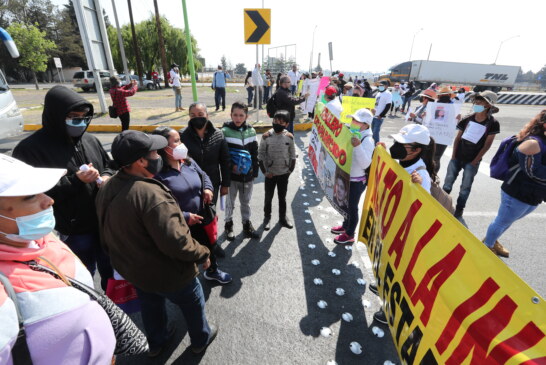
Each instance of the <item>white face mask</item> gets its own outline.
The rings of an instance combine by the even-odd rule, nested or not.
[[[188,151],[187,147],[183,144],[181,144],[179,145],[173,149],[173,158],[177,160],[183,160],[187,158]]]

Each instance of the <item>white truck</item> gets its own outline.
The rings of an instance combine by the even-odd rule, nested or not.
[[[9,86],[2,71],[0,69],[0,138],[5,138],[17,135],[23,132],[23,117],[9,88]],[[17,48],[10,35],[2,28],[0,28],[0,38],[4,43],[8,49],[12,57],[15,58],[20,57]]]
[[[473,86],[474,91],[490,90],[497,92],[504,88],[510,89],[514,86],[520,67],[501,65],[451,62],[437,61],[415,60],[401,63],[390,68],[388,74],[380,76],[380,80],[386,79],[391,82],[414,81],[415,87],[421,89],[427,88],[431,83],[442,84],[448,84]]]

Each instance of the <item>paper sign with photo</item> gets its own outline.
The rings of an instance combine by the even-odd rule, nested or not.
[[[448,104],[433,102],[428,102],[426,109],[426,115],[423,123],[429,130],[431,135],[437,144],[448,145],[452,145],[456,131],[457,120],[456,118],[459,113],[460,105],[456,104]]]
[[[477,144],[480,139],[482,138],[486,131],[486,127],[484,125],[477,123],[473,121],[470,121],[468,125],[461,138],[462,138],[475,144]]]
[[[409,119],[411,118],[410,114],[412,114],[414,112],[413,107],[409,107],[407,113],[405,117],[405,121],[408,123],[412,122]]]

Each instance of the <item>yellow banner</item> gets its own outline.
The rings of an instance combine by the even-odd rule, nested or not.
[[[300,96],[302,92],[304,80],[299,80],[298,83],[297,92],[297,96]]]
[[[359,240],[366,244],[394,342],[403,364],[445,364],[449,365],[470,364],[546,364],[546,304],[542,298],[451,215],[419,185],[412,183],[409,174],[380,146],[375,151],[360,225]]]
[[[375,106],[375,98],[370,98],[347,96],[342,96],[342,102],[343,110],[341,114],[341,121],[344,123],[350,123],[352,119],[346,116],[352,114],[358,110],[364,108],[373,109]]]

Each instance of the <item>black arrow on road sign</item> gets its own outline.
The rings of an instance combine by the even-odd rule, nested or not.
[[[253,32],[247,40],[247,42],[252,43],[259,42],[260,40],[270,27],[260,14],[258,11],[252,10],[248,10],[250,11],[246,11],[247,14],[257,26],[256,30]]]

